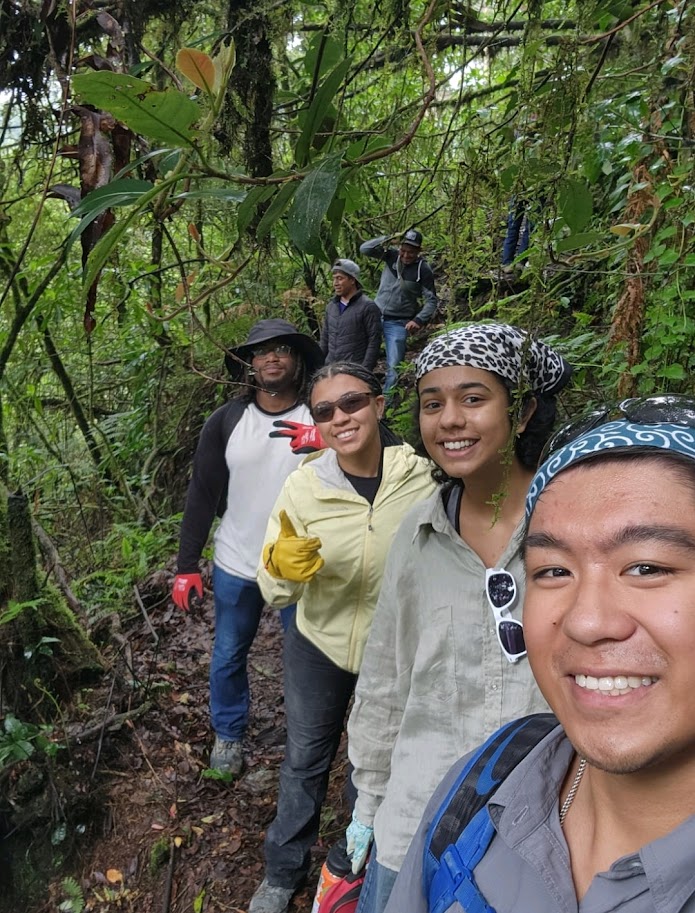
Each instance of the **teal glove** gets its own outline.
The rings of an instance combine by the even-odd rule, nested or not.
[[[347,852],[352,861],[352,872],[357,875],[364,867],[373,839],[373,828],[360,822],[353,811],[351,824],[346,828]]]

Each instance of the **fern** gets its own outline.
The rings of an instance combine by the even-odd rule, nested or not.
[[[70,877],[65,877],[61,883],[62,892],[66,895],[66,899],[59,904],[58,909],[61,913],[83,913],[85,906],[85,902],[82,890],[80,886],[74,878]]]

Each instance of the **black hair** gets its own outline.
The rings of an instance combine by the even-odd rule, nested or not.
[[[347,361],[337,361],[324,366],[314,373],[307,386],[305,401],[310,408],[311,404],[311,396],[315,386],[320,381],[342,375],[347,375],[363,382],[375,396],[383,396],[382,386],[377,377],[368,369],[360,364]],[[382,419],[379,423],[379,432],[382,446],[392,446],[402,444],[402,439],[391,430]]]
[[[488,371],[507,391],[510,416],[510,433],[516,424],[523,419],[534,400],[536,407],[523,432],[514,438],[514,452],[521,465],[531,471],[537,468],[544,445],[550,437],[556,420],[557,410],[557,399],[554,394],[526,392],[520,396],[517,387],[508,380],[495,372]],[[432,460],[426,449],[421,435],[419,419],[420,404],[418,395],[413,404],[415,434],[414,447],[418,454]],[[433,479],[440,484],[452,481],[451,477],[440,467],[435,464],[432,473]]]

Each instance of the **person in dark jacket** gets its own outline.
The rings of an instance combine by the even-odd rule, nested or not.
[[[387,367],[384,391],[387,395],[397,381],[397,366],[404,361],[408,335],[417,332],[431,320],[438,307],[433,270],[421,256],[423,235],[417,229],[409,229],[400,236],[400,244],[397,249],[389,245],[389,236],[384,235],[365,242],[360,246],[360,253],[383,261],[384,265],[376,298],[376,303],[382,315]]]
[[[304,454],[325,447],[303,398],[310,377],[324,362],[319,345],[284,319],[265,319],[252,326],[246,343],[230,350],[224,359],[233,381],[245,382],[246,392],[217,409],[204,424],[198,444],[182,522],[178,559],[172,599],[179,608],[188,611],[193,592],[201,599],[204,591],[198,564],[221,501],[227,502],[215,535],[213,582],[215,609],[215,638],[210,667],[210,707],[215,739],[209,766],[239,776],[243,767],[242,743],[248,723],[249,703],[247,657],[258,627],[264,600],[255,578],[268,517],[287,476],[300,464]]]
[[[332,267],[335,294],[327,306],[320,342],[327,363],[346,361],[363,365],[368,371],[373,371],[379,355],[382,334],[381,313],[375,302],[364,293],[359,280],[360,268],[353,260],[339,258]]]

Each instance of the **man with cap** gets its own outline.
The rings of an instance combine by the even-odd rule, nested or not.
[[[382,332],[381,323],[381,313],[375,302],[364,293],[359,280],[360,268],[354,261],[347,259],[337,259],[332,268],[334,296],[328,303],[320,340],[320,345],[328,363],[347,361],[360,364],[372,372],[379,356]]]
[[[324,446],[302,397],[310,376],[325,362],[319,344],[284,319],[259,320],[252,328],[245,343],[230,350],[224,359],[233,381],[246,383],[245,391],[215,411],[204,424],[197,446],[181,529],[177,571],[171,596],[178,607],[188,611],[192,592],[204,596],[198,564],[219,505],[225,505],[215,537],[213,579],[215,610],[215,636],[210,668],[210,707],[215,739],[209,766],[239,776],[243,767],[242,745],[248,721],[249,703],[247,657],[259,624],[264,601],[255,578],[268,518],[286,477],[298,466],[303,454]]]
[[[476,843],[474,860],[451,885],[451,895],[436,903],[439,884],[430,877],[432,855],[423,850],[429,825],[442,808],[453,809],[446,799],[467,758],[456,763],[431,799],[392,893],[387,913],[442,911],[617,911],[624,913],[691,913],[695,910],[695,734],[692,695],[695,688],[695,510],[695,402],[687,397],[656,396],[623,401],[618,407],[593,410],[556,434],[530,487],[526,504],[524,638],[533,675],[559,722],[513,766],[484,807],[486,835]],[[455,853],[451,847],[440,854],[450,872]],[[458,827],[446,837],[458,840]]]
[[[418,331],[432,319],[438,307],[433,271],[427,262],[421,257],[422,235],[418,230],[412,228],[402,233],[399,249],[388,246],[389,236],[383,235],[363,243],[360,248],[360,253],[383,261],[384,265],[376,298],[376,303],[382,314],[387,367],[384,392],[388,393],[397,382],[397,367],[405,358],[407,335]]]

